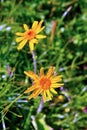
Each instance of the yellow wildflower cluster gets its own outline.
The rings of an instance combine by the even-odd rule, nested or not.
[[[44,69],[42,66],[40,70],[40,75],[38,75],[31,71],[24,71],[24,74],[28,76],[32,79],[33,79],[33,81],[32,86],[27,89],[24,93],[30,93],[32,91],[34,92],[30,95],[29,95],[28,99],[35,98],[40,94],[42,94],[42,95],[44,102],[48,100],[51,100],[52,98],[52,93],[57,94],[57,90],[56,92],[55,88],[58,88],[62,86],[64,84],[59,82],[62,80],[62,76],[60,75],[58,75],[58,76],[54,74],[55,68],[56,67],[50,67],[47,73],[48,74],[44,74]],[[45,27],[46,26],[41,27],[43,22],[43,20],[39,21],[41,22],[35,21],[34,22],[31,28],[29,29],[27,25],[25,23],[24,26],[25,32],[22,33],[18,32],[15,34],[20,37],[16,38],[16,42],[20,43],[19,44],[17,49],[20,50],[24,47],[26,43],[28,43],[30,48],[30,51],[33,51],[34,49],[34,44],[38,44],[38,39],[42,39],[47,37],[44,35],[39,34]]]

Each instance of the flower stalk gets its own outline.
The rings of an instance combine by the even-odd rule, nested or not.
[[[36,63],[36,59],[35,54],[33,49],[31,52],[32,53],[32,57],[34,65],[34,71],[36,74],[36,67],[37,69]]]

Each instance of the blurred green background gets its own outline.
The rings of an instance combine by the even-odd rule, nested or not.
[[[11,0],[0,0],[0,130],[87,130],[87,0]],[[16,43],[15,38],[16,38],[15,33],[23,31],[23,24],[25,23],[30,27],[35,20],[40,21],[42,18],[46,27],[43,32],[43,34],[46,34],[47,38],[39,41],[39,44],[35,46],[35,52],[37,63],[37,73],[39,73],[40,68],[43,66],[46,72],[50,66],[56,66],[56,71],[63,76],[64,87],[57,89],[59,95],[54,95],[53,100],[48,102],[44,103],[40,112],[37,112],[40,103],[41,95],[35,99],[27,100],[28,95],[23,93],[31,84],[30,79],[23,74],[24,70],[33,70],[33,63],[32,56],[27,45],[20,51],[18,53],[17,47],[18,43]]]

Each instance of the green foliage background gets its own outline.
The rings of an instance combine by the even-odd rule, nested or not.
[[[0,123],[0,130],[87,130],[87,5],[87,0],[11,0],[1,0],[0,3],[0,118],[1,116]],[[28,95],[23,94],[24,90],[26,90],[31,84],[31,80],[23,74],[24,70],[33,70],[33,63],[31,54],[27,44],[19,53],[17,49],[17,44],[15,40],[16,36],[15,35],[16,32],[23,32],[23,24],[26,23],[30,28],[35,19],[36,20],[40,21],[42,18],[46,27],[43,32],[43,34],[46,34],[47,38],[39,41],[39,45],[35,46],[35,51],[37,63],[37,73],[39,73],[39,69],[43,66],[46,72],[50,66],[56,66],[56,70],[58,73],[63,75],[64,88],[63,90],[57,89],[58,95],[54,96],[53,100],[49,101],[44,104],[41,112],[37,114],[37,110],[40,103],[41,95],[35,99],[27,100]],[[52,35],[52,26],[54,21],[58,22],[56,28],[53,38]],[[64,18],[64,13],[68,8],[72,8],[71,9]],[[11,76],[8,75],[9,66],[11,70]],[[61,94],[63,99],[58,98]]]

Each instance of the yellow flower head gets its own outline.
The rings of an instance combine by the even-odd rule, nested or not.
[[[24,71],[24,73],[28,76],[33,79],[33,85],[26,90],[25,93],[28,93],[32,91],[34,92],[29,96],[29,99],[34,98],[36,98],[41,92],[44,102],[49,99],[50,101],[52,98],[52,93],[57,94],[57,91],[56,93],[55,88],[58,88],[62,86],[64,84],[62,83],[58,83],[62,80],[62,76],[61,75],[57,76],[54,75],[54,71],[55,69],[54,67],[50,67],[50,68],[45,76],[44,72],[44,68],[42,67],[40,70],[40,74],[39,76],[33,72],[31,71],[28,72]]]
[[[38,24],[38,21],[34,21],[34,22],[31,28],[29,29],[27,25],[25,23],[24,26],[25,32],[23,33],[17,32],[16,35],[20,37],[16,38],[16,42],[20,43],[19,42],[21,43],[19,44],[17,49],[20,50],[24,47],[27,42],[29,41],[30,50],[32,50],[30,51],[34,50],[34,45],[35,43],[38,44],[38,40],[37,39],[47,38],[46,37],[45,35],[41,35],[37,33],[41,32],[45,27],[46,26],[41,27],[41,26],[43,22],[43,20],[41,20]]]

